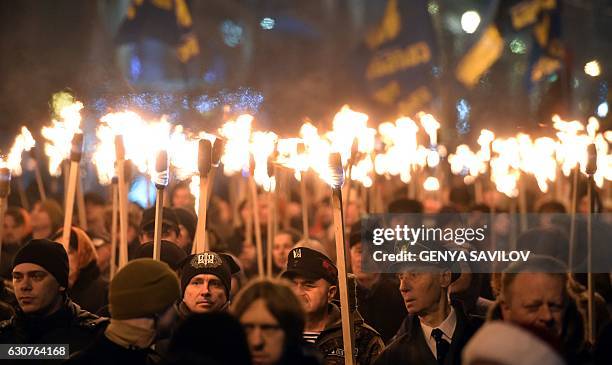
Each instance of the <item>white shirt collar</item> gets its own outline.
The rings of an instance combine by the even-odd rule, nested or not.
[[[431,327],[421,321],[421,327],[423,331],[426,341],[432,339],[431,334],[434,328],[438,328],[443,332],[444,336],[443,336],[447,341],[451,342],[454,332],[456,328],[457,320],[456,314],[454,309],[451,305],[450,313],[440,325],[436,327]]]

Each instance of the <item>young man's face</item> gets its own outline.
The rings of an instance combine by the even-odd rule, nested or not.
[[[263,299],[257,299],[246,310],[239,319],[245,330],[249,347],[254,365],[268,365],[277,364],[283,353],[285,338],[285,334],[275,317],[269,311]]]
[[[438,308],[439,303],[442,296],[446,295],[446,289],[450,284],[450,272],[442,273],[434,271],[435,272],[406,272],[398,274],[400,285],[400,291],[403,298],[407,311],[411,314],[420,316],[425,315],[434,311]]]
[[[287,258],[289,253],[293,246],[293,242],[290,235],[285,233],[282,233],[275,236],[273,244],[273,248],[272,253],[274,264],[278,267],[276,268],[285,269],[287,265]]]
[[[324,311],[327,306],[332,300],[336,292],[337,288],[335,285],[332,285],[324,279],[312,280],[300,276],[296,276],[291,279],[293,291],[300,300],[307,315]]]
[[[221,281],[216,275],[208,274],[200,274],[193,277],[190,281],[185,290],[183,301],[192,313],[203,313],[220,311],[224,309],[228,302],[228,298],[226,294],[225,289]]]
[[[14,268],[12,273],[15,295],[22,311],[27,314],[32,314],[47,315],[53,313],[55,309],[59,308],[62,298],[61,292],[62,288],[54,277],[42,267],[36,264],[30,263],[23,263],[18,265]]]
[[[18,244],[22,240],[25,235],[25,224],[18,225],[13,216],[6,214],[4,220],[4,222],[2,242],[6,244]]]
[[[501,304],[502,313],[503,319],[517,323],[536,326],[547,330],[556,335],[560,335],[562,331],[562,326],[566,304],[566,298],[565,281],[559,275],[552,275],[545,273],[519,273],[506,292],[509,298],[503,298]]]

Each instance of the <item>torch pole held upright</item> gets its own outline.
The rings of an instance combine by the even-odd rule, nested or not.
[[[35,175],[35,178],[37,185],[41,201],[46,201],[46,193],[40,170],[40,167],[36,158],[35,151],[34,147],[28,152],[30,153],[30,157],[33,162],[34,166],[33,170]]]
[[[570,273],[573,272],[574,260],[573,261],[574,254],[575,242],[577,203],[577,196],[578,178],[580,171],[578,163],[573,170],[573,174],[572,195],[570,211],[571,216],[570,221],[569,246],[568,263]]]
[[[272,248],[274,240],[275,232],[275,228],[274,224],[275,218],[275,197],[276,193],[275,191],[276,187],[271,185],[269,190],[266,195],[268,201],[267,204],[267,233],[266,256],[266,267],[267,269],[266,273],[268,277],[272,278]],[[267,169],[268,173],[271,178],[275,178],[275,169],[270,159],[269,158]]]
[[[587,282],[588,304],[587,316],[588,320],[587,327],[587,341],[591,344],[595,344],[595,326],[596,320],[595,315],[594,300],[593,261],[593,248],[592,225],[592,215],[594,207],[594,198],[593,194],[594,176],[597,170],[597,153],[595,144],[590,144],[587,149],[588,155],[588,160],[586,168],[586,172],[588,176],[588,180],[587,195],[589,207],[587,215]]]
[[[82,157],[83,141],[83,133],[77,133],[73,135],[70,159],[70,163],[67,192],[65,201],[66,203],[63,230],[62,241],[67,253],[69,250],[69,244],[72,222],[76,188],[78,176],[79,163]]]
[[[76,194],[77,210],[80,228],[86,231],[88,230],[85,204],[83,186],[82,181],[80,177],[80,172],[81,171],[77,170],[77,177]]]
[[[224,150],[226,140],[220,137],[217,137],[212,145],[212,155],[211,162],[212,166],[207,183],[207,196],[208,198],[207,203],[207,207],[210,203],[210,200],[213,192],[213,188],[217,171],[219,167]]]
[[[300,187],[301,201],[302,215],[303,235],[303,239],[309,240],[309,225],[308,206],[309,202],[307,198],[307,188],[306,183],[307,171],[300,171]],[[306,149],[305,144],[302,142],[297,143],[297,151],[299,155],[305,154]]]
[[[330,165],[334,182],[332,186],[332,203],[336,248],[338,272],[338,280],[340,292],[340,305],[342,322],[343,345],[345,356],[345,364],[352,365],[356,363],[354,357],[354,332],[352,316],[349,305],[348,291],[347,264],[348,261],[344,230],[342,196],[343,173],[341,159],[339,153],[335,153],[330,156]]]
[[[300,172],[300,186],[301,200],[302,216],[303,234],[303,238],[307,240],[309,239],[309,229],[308,204],[306,186],[306,180],[305,182],[306,175],[304,172]]]
[[[117,254],[117,235],[118,221],[117,216],[119,203],[118,200],[118,179],[116,176],[112,178],[111,192],[112,198],[112,207],[111,230],[111,247],[110,270],[110,279],[112,280],[116,271],[117,265],[116,266]]]
[[[4,221],[5,214],[7,207],[7,199],[10,192],[10,187],[11,173],[10,169],[4,167],[0,169],[0,257],[2,250],[2,244]]]
[[[163,150],[157,154],[155,170],[156,170],[155,182],[154,180],[157,192],[156,196],[155,219],[154,233],[153,258],[158,261],[160,260],[161,248],[161,243],[163,220],[163,206],[164,192],[169,180],[168,161],[168,156],[167,151]]]
[[[128,260],[128,244],[127,240],[128,220],[128,194],[126,182],[125,155],[125,149],[123,141],[123,137],[119,135],[115,137],[116,162],[117,188],[119,216],[119,253],[118,268],[121,268],[127,264]]]
[[[259,211],[259,207],[256,183],[253,176],[254,170],[254,161],[251,154],[250,168],[248,180],[249,189],[251,197],[252,209],[252,218],[255,234],[257,255],[258,275],[263,278],[264,275],[263,247],[260,222]]]
[[[208,188],[209,174],[211,167],[212,147],[211,142],[205,139],[200,139],[198,147],[198,167],[200,183],[199,188],[198,215],[197,225],[194,244],[192,249],[192,253],[199,253],[209,250],[206,234],[207,205],[208,201]]]

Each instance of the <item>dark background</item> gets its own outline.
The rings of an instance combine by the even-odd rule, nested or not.
[[[149,112],[173,114],[184,124],[211,130],[221,122],[224,104],[231,105],[232,110],[256,113],[258,129],[270,128],[282,134],[295,134],[305,117],[328,125],[334,113],[345,103],[351,102],[358,106],[363,97],[355,67],[361,61],[357,52],[366,30],[378,21],[387,2],[370,0],[218,0],[190,2],[195,29],[202,53],[186,67],[170,57],[171,50],[158,48],[136,61],[125,47],[119,47],[114,40],[129,0],[17,0],[0,2],[0,150],[6,151],[21,125],[26,125],[36,134],[50,120],[49,99],[54,92],[68,87],[86,104],[85,125],[95,126],[96,117],[120,102],[148,104]],[[485,127],[509,133],[524,130],[537,132],[539,123],[547,121],[553,111],[562,111],[564,117],[585,119],[594,113],[598,105],[607,100],[611,68],[612,0],[562,0],[563,40],[571,57],[567,72],[527,90],[523,79],[531,40],[528,32],[506,34],[504,55],[482,78],[476,88],[468,90],[455,81],[451,67],[464,52],[471,37],[461,30],[459,19],[464,10],[484,10],[489,1],[461,0],[431,0],[428,5],[438,42],[436,97],[430,111],[442,122],[441,140],[451,142],[472,141],[480,129]],[[469,108],[468,122],[471,132],[457,133],[458,104],[461,99]],[[584,75],[584,63],[597,58],[603,73],[595,78]],[[513,53],[509,47],[514,40],[526,45],[527,53]],[[259,25],[265,16],[276,21],[275,29],[265,30]],[[129,93],[141,96],[125,101]]]

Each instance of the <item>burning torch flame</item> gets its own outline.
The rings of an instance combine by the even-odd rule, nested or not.
[[[32,136],[29,130],[24,126],[21,129],[21,133],[16,137],[12,147],[7,158],[6,164],[9,169],[11,169],[13,176],[20,176],[22,173],[21,160],[23,151],[30,151],[35,145],[35,141]]]
[[[72,139],[75,133],[81,132],[80,127],[81,118],[80,111],[83,107],[82,103],[74,100],[73,102],[65,103],[57,113],[60,117],[60,121],[53,119],[51,127],[43,127],[42,132],[43,137],[49,141],[45,145],[45,152],[49,157],[49,171],[52,176],[58,176],[60,173],[60,165],[63,160],[69,157],[71,148]]]

